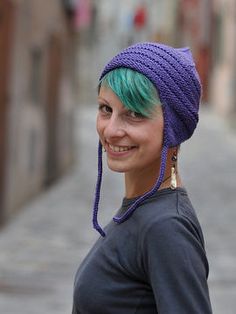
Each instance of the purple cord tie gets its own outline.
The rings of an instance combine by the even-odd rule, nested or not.
[[[102,166],[102,145],[100,141],[99,140],[98,151],[98,173],[96,187],[96,191],[94,203],[93,212],[93,226],[101,235],[103,238],[106,235],[104,231],[98,223],[98,218],[97,220],[98,213],[98,209],[100,197],[101,184],[102,180],[102,171],[103,173]]]
[[[123,216],[119,217],[115,216],[113,219],[118,225],[126,220],[127,220],[142,202],[154,194],[159,188],[163,180],[164,175],[165,173],[166,161],[167,157],[168,147],[164,146],[162,150],[161,156],[161,160],[160,171],[159,176],[153,188],[152,189],[141,196],[130,206]],[[98,151],[98,175],[97,179],[96,188],[95,198],[93,210],[93,225],[94,229],[98,231],[102,237],[105,237],[106,235],[104,231],[101,227],[98,222],[98,211],[100,196],[101,185],[102,179],[102,145],[100,141],[99,140]]]

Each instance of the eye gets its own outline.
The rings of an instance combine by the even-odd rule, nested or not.
[[[144,115],[143,115],[140,113],[130,110],[129,112],[128,110],[128,114],[131,118],[135,119],[139,119],[140,120],[145,118]]]
[[[106,104],[99,104],[99,110],[101,113],[106,115],[112,113],[112,108]]]

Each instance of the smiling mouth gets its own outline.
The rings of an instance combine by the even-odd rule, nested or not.
[[[125,152],[130,150],[134,148],[136,148],[136,146],[117,146],[109,144],[108,143],[109,148],[114,152]]]

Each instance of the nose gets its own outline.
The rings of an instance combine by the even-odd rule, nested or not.
[[[119,117],[113,116],[107,121],[107,123],[104,130],[104,135],[107,140],[116,138],[120,138],[124,136],[125,134],[125,129],[123,123]]]

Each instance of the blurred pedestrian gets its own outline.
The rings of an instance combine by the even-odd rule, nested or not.
[[[192,313],[207,314],[212,313],[208,290],[208,263],[204,246],[203,235],[195,212],[181,179],[177,164],[180,144],[191,137],[197,125],[201,90],[201,86],[189,48],[173,48],[159,43],[138,43],[123,50],[106,65],[100,77],[98,99],[99,108],[97,118],[97,130],[100,138],[98,153],[98,175],[93,215],[93,226],[101,235],[79,268],[75,280],[73,314],[83,313],[100,314],[131,313],[188,314]],[[120,208],[114,218],[103,230],[97,220],[102,174],[102,148],[106,151],[108,165],[111,170],[124,173],[125,183],[125,195]]]
[[[147,37],[148,28],[147,30],[148,22],[148,14],[145,3],[140,3],[135,9],[133,18],[133,22],[134,40],[135,42],[142,41],[143,41],[144,38],[148,38]]]
[[[143,30],[141,29],[145,28],[147,21],[147,11],[145,6],[144,5],[140,5],[136,8],[133,20],[134,25],[137,30]]]

